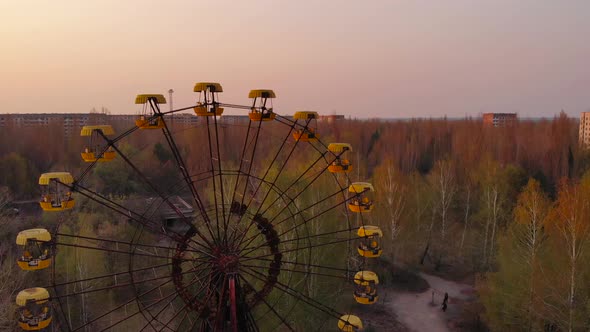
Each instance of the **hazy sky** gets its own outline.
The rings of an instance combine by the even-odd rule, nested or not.
[[[328,1],[281,0],[263,1],[133,1],[128,0],[72,1],[43,0],[27,1],[0,0],[0,112],[87,112],[93,107],[105,106],[115,113],[131,113],[138,111],[132,101],[137,93],[166,93],[174,88],[174,107],[189,106],[194,102],[193,84],[199,81],[218,81],[224,86],[223,101],[248,105],[247,93],[252,88],[270,88],[276,91],[275,110],[283,115],[298,110],[345,114],[355,117],[474,116],[482,112],[517,112],[523,116],[551,116],[563,109],[573,116],[590,108],[590,1],[516,0],[465,1],[440,0]]]

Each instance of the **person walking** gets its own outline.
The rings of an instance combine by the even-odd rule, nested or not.
[[[443,299],[442,308],[443,312],[446,312],[448,299],[449,297],[447,292],[445,292],[444,301]]]

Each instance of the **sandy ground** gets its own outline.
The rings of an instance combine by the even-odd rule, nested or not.
[[[387,290],[385,295],[387,304],[396,315],[396,319],[410,331],[421,332],[443,332],[452,331],[449,328],[449,321],[460,315],[462,310],[461,304],[465,301],[469,301],[473,299],[473,286],[446,280],[435,276],[421,273],[420,276],[426,280],[430,285],[430,289],[422,293],[410,293]],[[449,299],[447,311],[443,312],[441,307],[445,292],[449,293]],[[434,292],[434,306],[432,303],[433,290]]]

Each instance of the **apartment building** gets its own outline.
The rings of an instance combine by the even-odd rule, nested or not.
[[[137,117],[137,114],[117,114],[113,115],[104,113],[28,113],[24,114],[0,114],[0,128],[9,126],[15,128],[40,127],[56,126],[62,128],[65,136],[77,135],[82,127],[87,125],[108,124],[128,126],[132,126]],[[192,125],[198,123],[199,118],[192,114],[174,114],[166,117],[173,124],[179,124]]]
[[[516,113],[484,113],[482,117],[483,119],[483,124],[487,126],[500,127],[511,126],[517,123],[518,118]]]
[[[590,112],[582,112],[580,116],[579,129],[579,143],[582,145],[587,147],[590,146]]]

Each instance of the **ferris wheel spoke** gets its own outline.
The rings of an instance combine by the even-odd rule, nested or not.
[[[166,328],[172,329],[171,328],[167,326],[182,312],[184,312],[184,316],[182,318],[178,323],[178,326],[182,326],[182,322],[187,318],[190,311],[189,309],[188,311],[189,303],[185,303],[179,311],[167,321],[164,325],[159,331],[163,331]],[[204,290],[203,285],[201,285],[201,290]],[[194,277],[193,280],[195,279]]]
[[[289,329],[291,331],[295,331],[295,329],[291,327],[291,325],[287,322],[286,318],[281,316],[268,302],[264,297],[261,297],[262,301],[277,318],[281,321],[283,325]],[[238,275],[239,278],[245,282],[248,286],[256,291],[255,287],[250,283],[247,279],[240,275]]]
[[[219,290],[214,287],[211,287],[212,285],[210,281],[218,278],[220,274],[218,271],[211,270],[205,274],[207,275],[194,275],[190,282],[189,286],[183,286],[181,290],[187,289],[198,282],[200,283],[200,286],[194,291],[194,295],[189,299],[185,299],[186,307],[194,303],[195,301],[204,305],[208,304],[211,299],[215,294],[219,294]],[[202,296],[204,291],[205,293],[204,299],[201,302],[197,299],[201,294]],[[189,331],[193,329],[198,320],[198,318],[192,325]],[[205,279],[209,279],[209,283],[207,280]],[[193,269],[194,271],[198,269]]]
[[[230,204],[234,202],[238,188],[239,184],[240,177],[244,162],[248,145],[251,127],[252,121],[248,121],[248,125],[241,154],[240,157],[240,161],[237,174],[236,173],[236,178],[233,191],[232,192]],[[227,221],[224,220],[224,224],[225,223],[229,224],[231,216],[231,212],[227,216]],[[245,185],[247,186],[247,182]]]
[[[109,199],[78,184],[71,186],[67,184],[63,184],[72,190],[75,190],[79,193],[97,203],[127,218],[132,221],[149,229],[156,233],[164,236],[176,242],[182,241],[182,239],[187,235],[182,235],[174,231],[168,232],[164,231],[163,225],[157,223],[136,212],[129,210],[125,207]],[[195,247],[191,246],[192,249],[204,254],[208,254],[206,249],[210,248],[205,244],[194,242],[206,250],[201,250]],[[203,234],[193,227],[189,229],[194,231],[208,243]]]
[[[304,221],[284,231],[278,236],[281,236],[287,233],[292,231],[297,228],[305,225],[311,221],[316,219],[333,210],[337,208],[342,206],[342,204],[354,198],[354,196],[349,198],[345,198],[343,201],[328,207],[325,209],[304,220]],[[309,206],[298,211],[297,214],[301,214],[306,211],[314,208],[318,205],[347,189],[345,187],[343,190],[327,197]],[[291,218],[284,218],[274,225],[276,226],[279,225]]]
[[[171,261],[167,263],[161,264],[132,270],[103,275],[99,276],[65,282],[54,284],[44,287],[46,288],[53,287],[53,288],[82,282],[86,282],[101,279],[123,275],[138,272],[165,267],[167,267],[173,264]]]
[[[204,305],[208,304],[212,298],[215,294],[219,294],[219,290],[214,286],[212,290],[211,283],[205,282],[195,293],[195,295],[186,303],[193,303],[202,292],[206,292],[206,294],[203,301],[201,301]],[[211,280],[217,279],[219,277],[220,273],[214,271],[210,271],[205,277]],[[211,327],[210,321],[207,319],[203,319],[201,322],[201,330],[208,325],[210,329]],[[192,331],[199,319],[196,319],[194,323],[193,323],[188,331]]]
[[[263,205],[266,200],[284,168],[289,160],[299,141],[294,144],[286,159],[272,182],[273,183],[268,183],[266,179],[274,164],[280,155],[283,148],[290,137],[293,128],[291,128],[283,140],[275,155],[270,163],[261,179],[246,205],[245,211],[249,209],[263,183],[267,183],[270,187],[259,206],[255,214],[258,214]],[[259,125],[253,152],[250,161],[250,167],[247,174],[246,173],[247,178],[242,196],[242,200],[241,204],[243,205],[244,199],[246,195],[248,180],[254,160],[254,154],[262,121],[259,121]],[[244,234],[246,234],[253,224],[253,219],[248,226]],[[231,235],[232,242],[235,242],[235,237],[234,236],[236,232],[234,231]],[[238,223],[241,221],[242,215],[238,218]],[[243,240],[243,235],[239,241]]]
[[[132,252],[120,250],[89,246],[85,245],[69,243],[55,241],[54,243],[55,245],[71,247],[79,248],[84,249],[102,251],[112,253],[127,255],[132,256],[130,255],[149,257],[156,258],[169,259],[172,257],[153,254]],[[180,259],[183,260],[189,260],[187,259]]]
[[[246,152],[246,148],[249,138],[247,132],[243,153],[240,164],[240,168],[238,171],[238,175],[232,196],[234,199],[238,191],[239,183],[239,176],[244,173],[245,179],[241,195],[241,199],[239,205],[244,207],[244,202],[249,184],[250,178],[252,178],[251,172],[254,163],[254,159],[257,148],[259,136],[261,129],[262,120],[258,121],[258,126],[254,135],[253,143],[252,152],[249,159],[249,164],[247,172],[243,172],[241,166],[244,160],[244,156]],[[236,230],[233,230],[230,235],[228,242],[231,243],[235,243],[234,235]],[[239,224],[243,217],[242,213],[238,218],[235,224]],[[242,210],[247,211],[250,203],[253,202],[251,198],[248,205]],[[248,133],[250,129],[250,123],[252,123],[252,119],[249,122]],[[259,181],[263,181],[260,178]],[[233,205],[233,198],[232,203]]]
[[[338,319],[343,315],[331,307],[330,307],[294,289],[289,286],[277,281],[273,286],[274,288],[295,298],[302,301],[315,308],[329,315]],[[248,268],[248,269],[242,271],[247,274],[261,281],[265,281],[264,274],[252,269]]]
[[[158,228],[155,222],[135,212],[128,209],[124,206],[106,197],[83,186],[81,184],[71,185],[59,182],[71,190],[74,191],[74,190],[93,201],[101,205],[106,207],[115,212],[140,224],[153,230]],[[176,241],[178,240],[172,237],[170,238]]]
[[[287,252],[297,251],[296,250],[314,248],[309,240],[315,238],[319,237],[324,236],[331,233],[334,234],[342,232],[347,232],[350,230],[345,230],[337,231],[324,234],[319,234],[304,236],[299,237],[297,236],[291,239],[282,240],[281,243],[283,245],[294,242],[298,246],[300,241],[307,240],[311,245],[304,247],[299,247],[290,249],[289,248]],[[254,243],[253,239],[247,244],[252,246],[242,248],[241,250],[246,252],[242,254],[242,257],[246,257],[251,258],[249,255],[256,251],[261,249],[267,245],[266,239],[264,238],[261,239],[262,242]],[[299,226],[306,226],[302,223],[293,228],[292,231],[296,231]],[[286,252],[287,251],[284,250],[280,252]],[[278,235],[279,238],[282,234]]]
[[[318,268],[330,270],[342,272],[349,272],[349,269],[341,268],[330,266],[313,264],[296,262],[281,260],[281,264],[298,265],[306,267],[316,267]],[[258,258],[255,260],[259,261],[268,262],[272,262],[275,260],[263,258]],[[245,257],[248,258],[250,257]]]
[[[330,274],[323,273],[310,271],[306,271],[291,269],[281,267],[281,271],[286,271],[294,273],[298,273],[308,275],[316,275],[326,277],[334,278],[338,278],[348,280],[347,276],[342,275],[338,275]],[[257,269],[268,270],[268,266],[253,265],[247,264],[241,264],[241,267],[242,266],[253,269]]]
[[[311,165],[294,181],[281,193],[278,196],[261,214],[264,215],[278,200],[282,198],[286,195],[285,193],[295,185],[317,162],[325,158],[325,153],[322,153],[318,159]],[[303,194],[307,189],[311,187],[314,182],[328,169],[326,165],[321,171],[317,173],[311,181],[293,197],[288,198],[293,201]],[[284,208],[277,213],[271,220],[271,224],[277,216],[284,212],[285,208],[290,208],[288,203]],[[346,189],[342,187],[342,190],[328,197],[327,199],[331,198],[336,195],[341,193]],[[321,200],[312,206],[302,210],[303,212],[309,208],[313,207],[318,204],[323,202],[325,200]],[[243,241],[238,244],[238,247],[242,245]],[[247,245],[251,244],[250,240]],[[337,159],[335,158],[332,162]],[[277,225],[281,223],[280,221]]]
[[[289,152],[285,160],[271,183],[269,183],[269,188],[254,214],[256,215],[259,214],[267,199],[280,176],[296,148],[300,140],[297,140]],[[271,170],[275,162],[278,158],[283,148],[287,141],[290,137],[293,130],[294,126],[292,126],[281,144],[274,157],[270,163],[261,179],[264,181]],[[264,182],[260,181],[246,206],[246,210],[248,210],[260,188]],[[238,242],[238,247],[240,246],[245,236],[255,222],[252,219],[245,231],[241,235],[238,235],[240,239]],[[311,120],[307,120],[305,127],[306,128],[310,121]],[[232,235],[232,241],[234,238],[232,233]],[[254,162],[251,160],[251,164]]]
[[[123,318],[107,327],[100,331],[106,331],[118,325],[128,319],[146,310],[158,304],[171,296],[175,294],[178,296],[179,292],[172,292],[172,293],[168,295],[165,297],[163,297],[156,302],[153,303],[146,306],[142,309],[139,305],[139,303],[138,304],[138,311]],[[139,296],[137,296],[131,301],[135,301],[139,302],[139,298]],[[185,286],[185,288],[191,287],[194,283],[188,284],[190,285]],[[149,291],[152,291],[161,287],[162,286],[157,286],[157,287]],[[163,284],[165,284],[171,281],[172,280],[170,280]],[[146,294],[148,293],[144,293],[144,295]]]
[[[59,298],[64,298],[83,294],[92,293],[109,290],[116,288],[118,288],[130,286],[134,286],[138,284],[158,280],[169,278],[172,278],[171,274],[166,276],[156,277],[152,278],[144,279],[137,281],[115,285],[108,286],[104,287],[90,289],[72,293],[54,296],[50,299]],[[182,275],[195,272],[191,270],[179,273]]]
[[[221,285],[221,289],[219,293],[218,304],[217,309],[215,317],[215,330],[220,332],[223,328],[223,320],[225,313],[225,308],[224,304],[226,304],[226,298],[225,294],[226,294],[228,278],[227,274],[224,274]],[[218,289],[218,287],[215,288]]]
[[[251,174],[258,143],[260,133],[262,126],[262,120],[260,120],[254,136],[252,152],[249,159],[249,163],[248,170],[245,174],[246,179],[245,179],[243,191],[241,196],[241,200],[240,205],[244,205],[244,201],[246,194]],[[237,222],[238,224],[241,220],[241,215]],[[235,196],[235,190],[233,195]],[[239,171],[242,172],[241,168]],[[248,137],[245,138],[248,140]],[[249,121],[252,122],[252,120]]]
[[[179,321],[178,326],[180,327],[184,321],[187,317],[189,312],[188,308],[188,304],[184,304],[181,309],[172,316],[163,326],[159,331],[161,332],[165,330],[166,329],[171,329],[169,330],[174,331],[173,329],[168,326],[173,320],[177,318],[180,313],[184,312],[184,314],[181,320]]]
[[[127,320],[143,312],[143,311],[148,309],[158,304],[163,300],[169,297],[174,294],[177,294],[174,292],[165,297],[149,305],[144,307],[142,311],[138,303],[138,310],[135,312],[124,317],[112,324],[101,330],[99,331],[107,331]]]
[[[297,120],[293,121],[293,120],[283,116],[277,114],[275,118],[275,120],[279,123],[289,126],[289,127],[294,126],[301,126],[302,128],[302,125],[297,123]]]
[[[344,242],[346,242],[350,241],[349,237],[344,239],[340,239],[333,241],[317,244],[301,247],[294,248],[290,249],[282,250],[279,252],[282,254],[290,252],[295,252],[300,250],[309,249],[313,248],[326,246]],[[262,257],[269,257],[274,255],[276,254],[271,253],[269,254],[265,254],[258,256],[242,256],[242,258],[240,261],[241,264],[246,261],[248,261],[258,259]],[[254,251],[255,249],[251,250]]]
[[[183,309],[184,313],[183,317],[179,320],[178,325],[180,328],[188,317],[189,318],[190,309],[189,311],[188,307],[189,306],[185,304]],[[166,325],[164,325],[164,328],[159,331],[163,331],[163,329],[167,327],[167,325],[172,321],[168,321]]]
[[[182,309],[175,315],[164,325],[160,331],[167,327],[178,314],[184,310],[186,310],[188,315],[188,311],[187,309],[190,303],[194,302],[199,294],[203,291],[207,285],[206,281],[204,284],[201,280],[212,276],[214,272],[210,271],[207,275],[199,277],[197,275],[193,276],[188,286],[182,288],[185,289],[191,287],[197,283],[197,281],[201,283],[200,287],[195,293],[196,295],[192,297],[190,301],[185,303]],[[177,294],[175,298],[181,294],[177,292]],[[160,312],[154,317],[156,317],[162,312]],[[193,271],[198,270],[195,268],[193,268]],[[163,309],[167,307],[165,305]],[[184,318],[180,321],[184,320]],[[198,264],[201,265],[203,264]],[[208,302],[203,302],[206,303]]]
[[[180,112],[183,111],[195,109],[193,108],[199,105],[193,105],[191,106],[185,107],[177,109],[172,110],[170,111],[162,112],[159,114],[166,115],[167,115]]]
[[[167,326],[178,316],[178,314],[183,311],[186,311],[185,315],[179,323],[179,327],[180,326],[189,313],[188,307],[194,302],[196,301],[198,296],[203,292],[208,285],[207,283],[201,283],[201,285],[197,291],[196,291],[194,296],[188,301],[185,300],[184,306],[168,321],[163,326],[160,331],[164,330],[166,328],[171,328]],[[191,285],[195,285],[196,281],[200,281],[201,278],[197,278],[195,275],[191,281]],[[210,296],[213,292],[209,292],[203,304],[207,304],[210,299]],[[207,278],[212,276],[214,272],[210,272],[203,278]],[[192,325],[189,330],[190,332],[196,323],[196,320]],[[185,289],[191,286],[187,286],[183,289]],[[159,315],[159,313],[155,316]]]
[[[103,155],[108,149],[110,147],[123,138],[128,136],[135,131],[140,128],[136,126],[132,127],[123,133],[113,139],[109,139],[101,130],[96,131],[107,143],[107,145],[103,147],[99,154],[99,155]],[[97,159],[90,163],[80,175],[78,176],[77,181],[82,182],[86,176],[90,173],[90,171],[99,161],[98,157]]]
[[[298,228],[298,227],[306,225],[310,221],[316,219],[326,213],[338,207],[342,206],[343,202],[335,204],[309,218],[303,218],[303,213],[310,209],[314,208],[318,205],[322,203],[347,190],[347,188],[342,188],[342,189],[332,194],[305,208],[301,209],[276,223],[273,223],[276,218],[282,214],[288,205],[287,205],[269,221],[275,228],[287,220],[290,220],[296,216],[301,216],[304,220],[303,222],[296,225],[283,232],[278,235],[279,237]],[[245,239],[246,231],[242,237],[245,238],[238,244],[243,247],[241,250],[246,250],[251,243],[260,235],[258,234],[253,235],[249,238]],[[255,250],[259,248],[263,245],[248,249]],[[245,252],[246,255],[251,252]],[[241,244],[246,243],[245,246]]]
[[[188,220],[181,210],[166,197],[131,161],[123,152],[115,146],[112,146],[120,156],[140,177],[151,189],[155,193],[174,211],[189,228],[193,229],[195,228]],[[172,136],[165,135],[174,154],[177,158],[177,162],[183,174],[185,181],[189,182],[189,187],[195,196],[196,201],[202,216],[204,220],[208,220],[208,216],[197,193],[193,183],[190,179],[183,161],[173,140]],[[211,245],[207,239],[197,230],[197,234],[210,246]],[[164,120],[164,127],[162,129],[165,134],[170,133]]]
[[[287,192],[296,184],[320,161],[325,158],[325,152],[311,164],[301,175],[290,184],[287,188],[282,191]],[[293,200],[300,196],[300,195],[320,177],[327,168],[328,167],[324,167],[321,172],[320,172],[300,191],[298,191],[297,195],[291,198]],[[261,214],[265,214],[278,200],[282,198],[282,196],[279,196],[271,203],[269,205]]]
[[[301,215],[309,210],[316,208],[319,205],[345,192],[349,188],[341,188],[341,189],[332,194],[329,195],[306,207],[298,210],[297,215]],[[347,199],[345,198],[337,203],[315,214],[311,217],[307,219],[304,223],[306,223],[317,218],[322,215],[336,208],[340,207],[349,200],[354,199],[354,196]],[[275,224],[273,224],[275,227],[290,219],[290,217],[282,219]],[[280,216],[280,212],[271,219],[271,224]],[[281,234],[282,236],[286,232],[293,230],[289,229]]]
[[[162,306],[162,307],[155,315],[151,314],[148,310],[149,315],[153,317],[148,321],[148,323],[144,325],[140,331],[141,332],[145,330],[148,326],[151,326],[153,330],[157,330],[155,326],[152,324],[163,311],[177,299],[180,295],[177,291],[172,291],[171,293],[166,296],[166,297],[161,299],[157,302],[154,304],[156,304],[165,299],[169,299],[171,297],[170,296],[174,295],[168,302],[166,305]],[[164,329],[176,316],[176,314],[171,320],[167,322],[167,323],[160,331]],[[185,303],[185,307],[187,306]],[[179,311],[180,312],[183,310]]]
[[[338,230],[337,231],[333,231],[322,233],[315,233],[311,235],[304,236],[298,237],[291,239],[287,239],[280,242],[283,244],[307,239],[318,238],[325,236],[332,235],[340,233],[349,233],[353,231],[355,231],[359,229],[359,227],[354,227],[354,228]]]
[[[248,330],[246,331],[259,332],[260,330],[256,320],[253,315],[253,313],[249,310],[247,310],[245,316],[246,314],[246,319],[247,327],[248,327],[252,330]]]
[[[295,200],[304,194],[307,190],[309,188],[324,174],[327,169],[328,171],[328,166],[321,168],[321,170],[315,174],[303,188],[297,190],[297,194],[289,199]],[[307,169],[303,174],[284,190],[284,192],[287,192],[297,184],[308,171]],[[274,202],[270,204],[268,209],[263,212],[264,214],[280,197],[278,197]],[[325,159],[324,154],[317,160]],[[339,187],[345,190],[346,188]],[[341,193],[342,191],[336,192]]]
[[[279,123],[289,127],[297,128],[303,130],[308,129],[308,126],[311,121],[311,119],[307,119],[307,121],[303,124],[298,122],[298,119],[294,120],[288,118],[284,116],[277,114],[275,119],[277,123]],[[310,144],[309,145],[313,147],[317,150],[317,149],[314,145],[309,142]]]
[[[207,133],[207,137],[209,152],[209,159],[211,172],[211,176],[213,187],[213,200],[214,200],[216,223],[215,221],[216,227],[217,237],[215,242],[218,243],[221,241],[221,234],[219,224],[219,209],[217,197],[217,188],[215,175],[216,171],[215,171],[213,151],[209,120],[209,116],[206,117]],[[219,150],[217,145],[217,156],[218,162],[220,159]],[[219,171],[221,174],[221,167],[219,167]],[[222,203],[223,206],[223,200]]]
[[[203,332],[207,331],[211,331],[209,330],[213,329],[209,320],[202,320],[201,322],[199,331]]]
[[[92,324],[114,312],[128,305],[137,300],[142,296],[147,295],[160,288],[173,281],[170,279],[154,287],[149,290],[142,293],[143,294],[136,295],[126,302],[123,303],[96,317],[75,329],[72,329],[72,331],[77,331],[86,327]]]
[[[186,331],[191,332],[192,332],[198,322],[200,321],[198,317],[195,317],[194,322],[191,318],[190,315],[187,315],[187,316],[190,326]]]
[[[111,243],[117,245],[123,245],[131,247],[144,247],[157,249],[174,250],[177,248],[173,247],[169,247],[149,244],[135,243],[123,241],[92,237],[77,235],[68,234],[62,233],[56,233],[57,236],[64,237],[68,237],[87,240],[104,242],[107,243]]]
[[[331,236],[336,234],[343,233],[349,233],[352,231],[358,230],[358,226],[356,228],[339,230],[335,231],[328,232],[297,237],[280,241],[283,246],[288,243],[296,242],[296,248],[284,249],[280,253],[289,252],[296,252],[300,250],[315,248],[315,247],[341,243],[342,242],[350,241],[350,238],[343,239],[339,239],[335,241],[312,244],[310,240],[313,239],[321,240],[323,236],[324,237],[329,236],[331,237],[326,238],[331,240],[335,239]],[[263,243],[243,250],[250,249],[243,257],[246,258],[253,258],[247,255],[261,248],[267,244]],[[304,247],[299,247],[299,242],[304,240],[308,240],[309,245]],[[298,264],[302,263],[290,262],[285,263]],[[313,266],[313,264],[301,264],[304,265]],[[319,267],[330,268],[323,266],[317,266]],[[282,264],[286,261],[281,260]]]
[[[225,222],[226,217],[225,204],[226,204],[225,199],[224,187],[223,180],[223,176],[221,160],[222,159],[220,149],[219,135],[217,117],[213,117],[214,122],[215,134],[216,145],[217,155],[217,159],[219,175],[219,183],[221,196],[221,200],[222,218],[220,219],[218,218],[216,222],[218,225],[220,222],[220,220],[223,221],[224,230],[224,234],[223,239],[218,239],[225,244],[227,243],[227,225]],[[213,101],[212,99],[213,104],[216,104],[215,97],[213,94]],[[215,177],[213,177],[213,181],[215,182]]]

